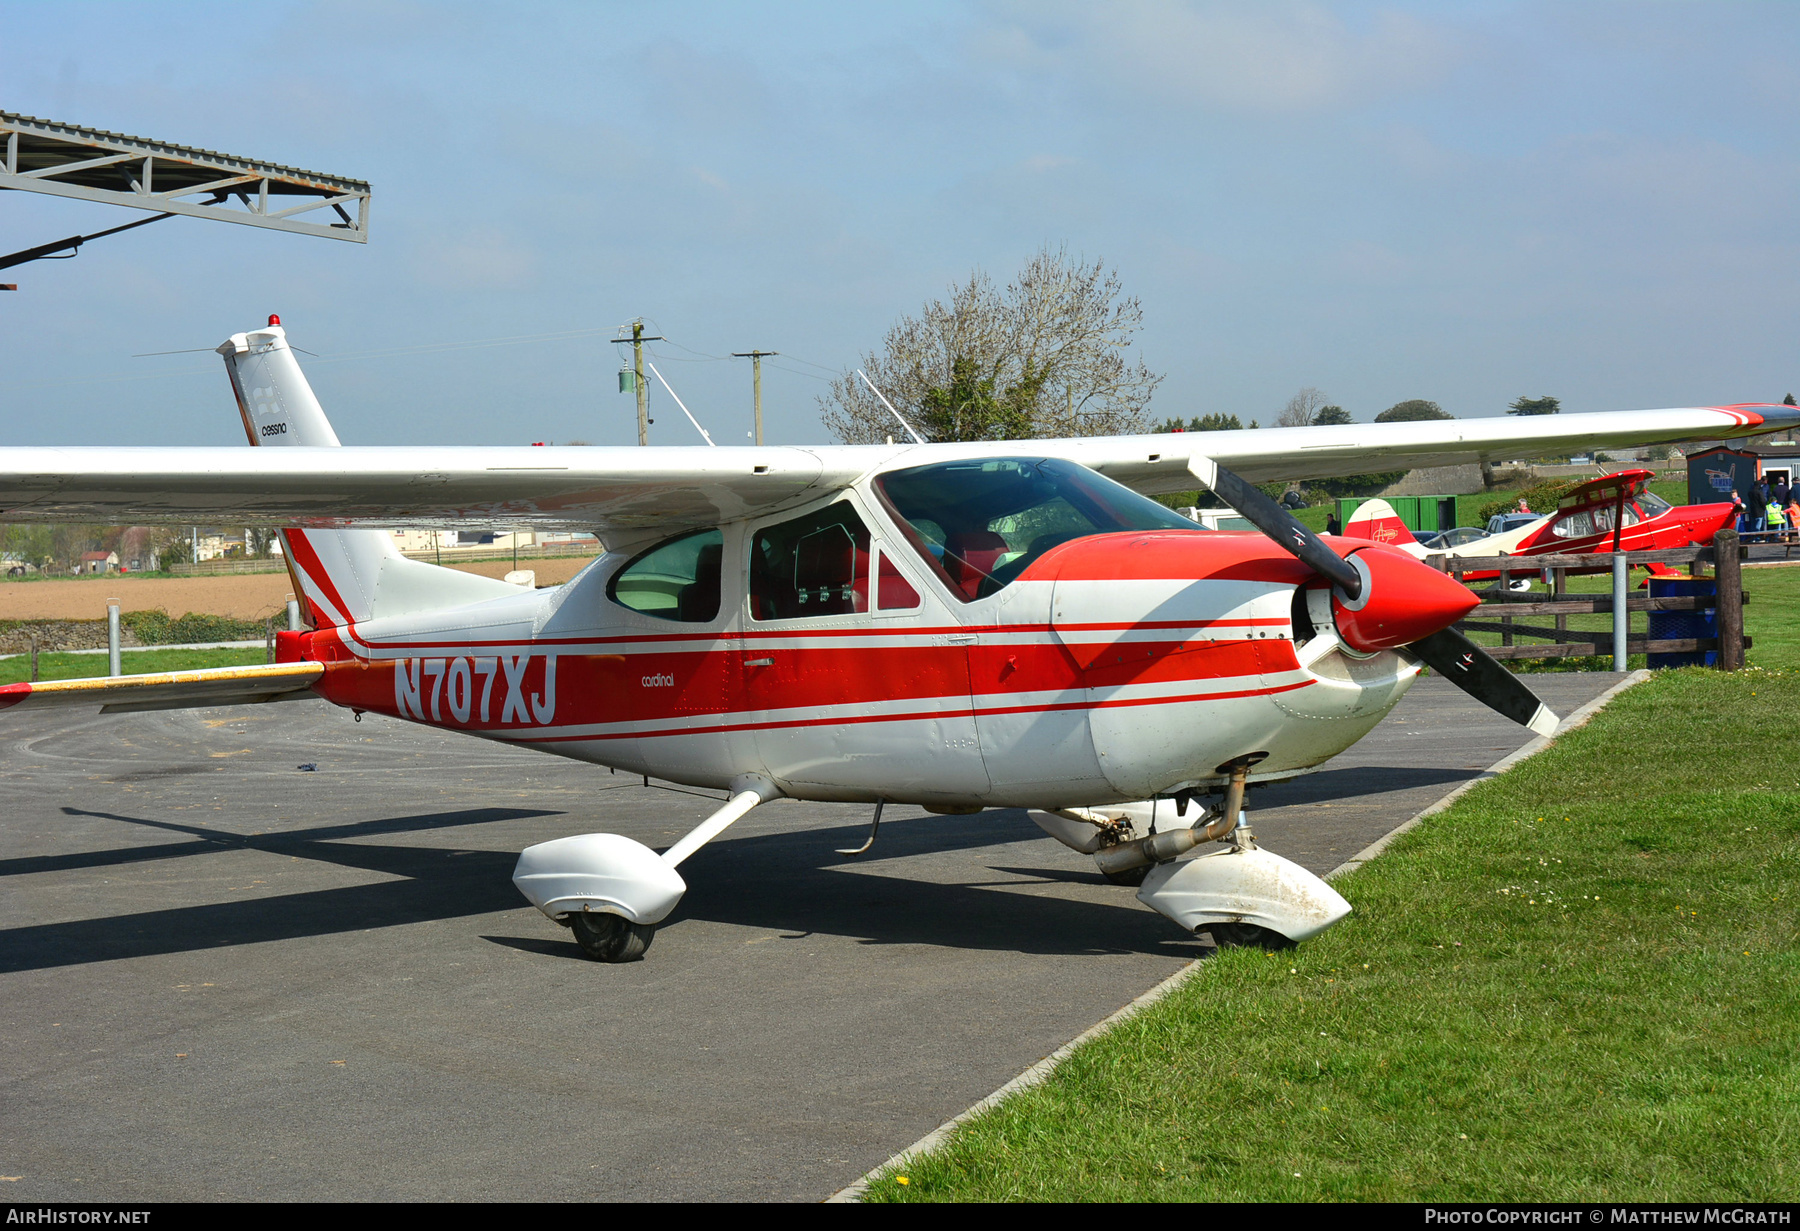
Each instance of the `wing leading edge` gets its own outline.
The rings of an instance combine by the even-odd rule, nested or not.
[[[314,661],[267,665],[231,667],[113,677],[100,677],[0,685],[0,712],[17,707],[40,708],[48,706],[99,705],[103,714],[245,704],[307,696],[307,688],[324,673],[324,666]]]
[[[1800,427],[1800,408],[1768,404],[1601,413],[984,443],[795,448],[605,447],[80,448],[0,448],[0,521],[168,524],[226,521],[302,527],[387,526],[537,527],[593,530],[605,538],[630,539],[780,510],[848,485],[877,468],[983,456],[1054,456],[1086,465],[1132,488],[1151,493],[1192,489],[1191,460],[1209,458],[1253,481],[1323,478],[1378,470],[1500,461],[1554,452],[1729,439]]]

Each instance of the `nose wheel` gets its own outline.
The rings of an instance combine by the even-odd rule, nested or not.
[[[642,958],[653,940],[655,932],[654,925],[632,923],[621,916],[608,913],[581,912],[570,915],[568,922],[575,939],[585,955],[597,961],[615,963],[635,961]]]
[[[1217,948],[1256,948],[1271,953],[1295,948],[1297,943],[1283,934],[1261,926],[1242,922],[1215,922],[1201,924],[1197,930],[1209,933]]]

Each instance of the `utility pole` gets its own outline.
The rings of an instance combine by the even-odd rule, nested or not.
[[[760,362],[762,357],[779,355],[779,352],[767,352],[753,349],[751,352],[734,352],[733,357],[749,357],[753,359],[754,419],[754,443],[758,446],[763,445],[763,430]]]
[[[645,341],[663,340],[660,335],[648,336],[643,335],[643,323],[641,318],[632,323],[632,342],[634,354],[634,385],[636,397],[639,446],[648,446],[648,425],[647,387],[644,382],[644,366],[642,346]]]

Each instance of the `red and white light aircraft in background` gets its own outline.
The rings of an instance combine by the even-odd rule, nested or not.
[[[1715,533],[1735,520],[1738,506],[1727,502],[1674,507],[1647,490],[1656,473],[1646,469],[1631,469],[1597,477],[1577,485],[1560,497],[1557,509],[1539,520],[1498,534],[1472,536],[1452,544],[1427,546],[1419,542],[1387,502],[1376,498],[1360,505],[1344,528],[1344,534],[1395,546],[1422,560],[1439,556],[1522,556],[1648,551],[1710,544]],[[1497,578],[1497,570],[1463,572],[1465,581]],[[1610,570],[1610,562],[1597,562],[1592,569],[1574,569],[1570,572],[1602,572]],[[1646,565],[1652,573],[1672,573],[1665,565]]]
[[[0,518],[188,525],[218,519],[280,526],[306,627],[281,635],[276,665],[0,687],[0,707],[89,702],[113,712],[307,697],[729,793],[722,808],[661,854],[620,835],[580,834],[527,849],[514,876],[525,895],[603,961],[637,958],[686,889],[677,866],[751,808],[780,797],[873,803],[908,803],[948,813],[1017,806],[1177,923],[1226,943],[1293,943],[1342,918],[1350,906],[1318,878],[1257,846],[1241,823],[1245,784],[1289,777],[1330,759],[1379,723],[1427,663],[1497,711],[1548,734],[1558,721],[1519,680],[1449,626],[1477,602],[1468,590],[1402,551],[1364,540],[1315,537],[1252,484],[1549,452],[1749,435],[1800,422],[1795,408],[1761,406],[978,444],[741,448],[341,447],[276,322],[221,345],[250,444],[260,448],[25,448],[0,450]],[[401,557],[384,528],[398,526],[590,529],[607,552],[566,585],[535,591]],[[1191,490],[1198,481],[1245,515],[1262,533],[1209,533],[1144,494]]]

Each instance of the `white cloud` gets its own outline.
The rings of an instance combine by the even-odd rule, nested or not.
[[[538,257],[537,251],[517,238],[498,229],[478,227],[438,238],[422,238],[414,256],[415,272],[423,283],[449,289],[470,289],[515,290],[531,286],[537,281]]]
[[[1314,3],[1219,4],[1176,0],[1130,0],[1101,6],[1071,3],[1000,6],[1000,21],[984,41],[983,52],[1022,69],[1087,79],[1109,92],[1151,97],[1161,103],[1262,113],[1297,113],[1356,104],[1437,84],[1460,55],[1447,31],[1406,13],[1384,9],[1353,29],[1336,12]]]

